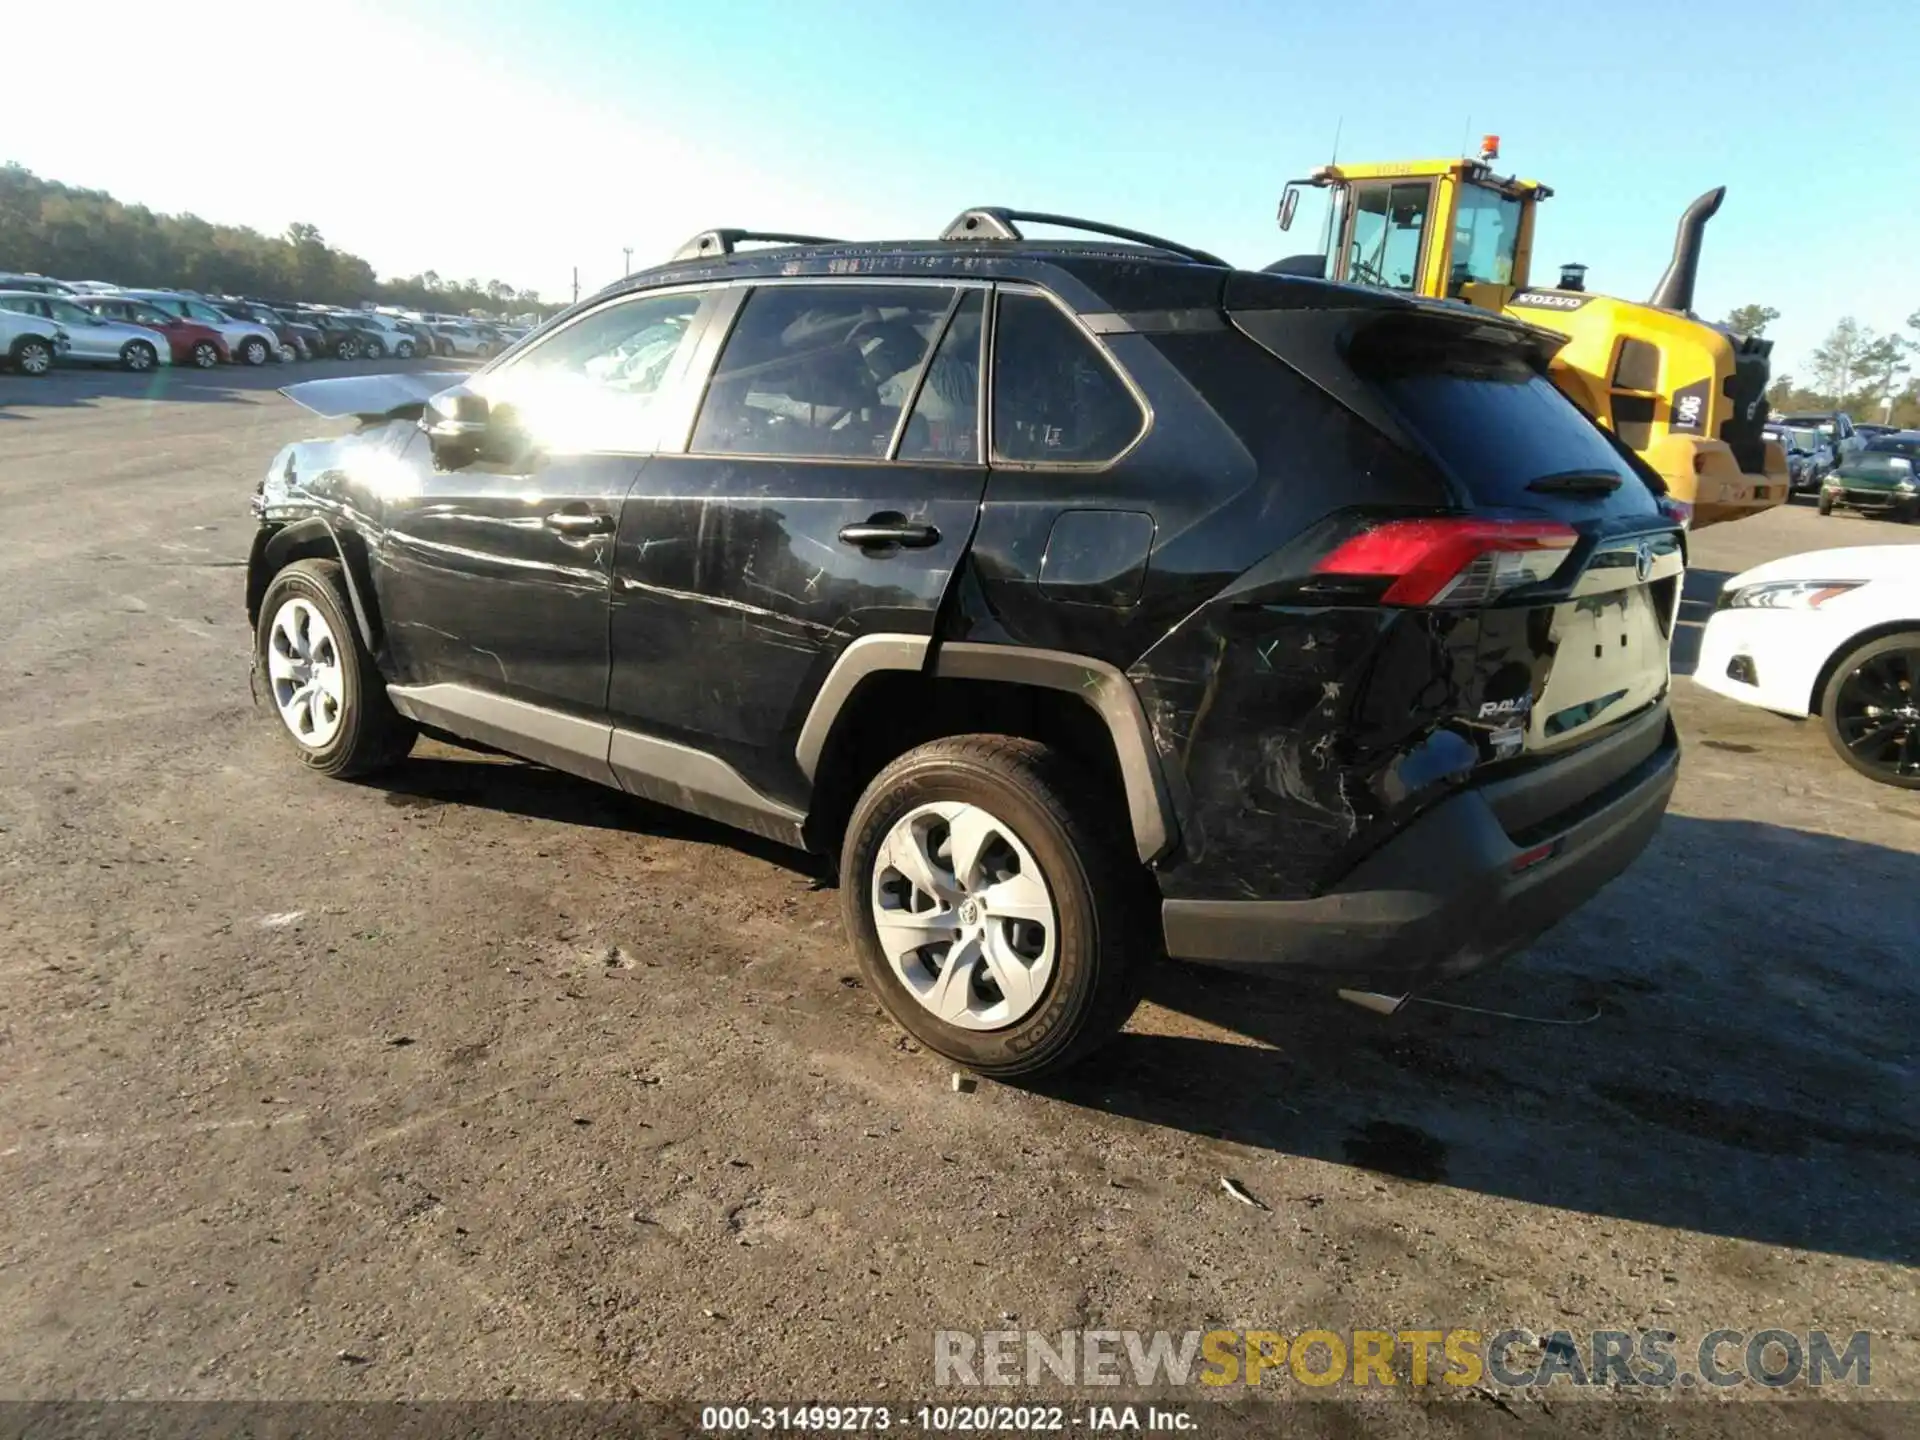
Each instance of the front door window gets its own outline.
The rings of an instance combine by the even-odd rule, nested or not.
[[[1344,278],[1351,282],[1409,291],[1417,288],[1423,234],[1431,207],[1431,182],[1423,180],[1355,184],[1348,201],[1350,220]]]

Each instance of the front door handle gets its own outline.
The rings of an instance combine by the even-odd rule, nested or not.
[[[563,510],[546,515],[544,522],[545,526],[569,538],[583,538],[598,534],[611,533],[615,527],[613,517],[608,513],[580,510]]]
[[[896,516],[874,516],[865,522],[846,525],[839,532],[839,538],[843,543],[864,548],[895,546],[910,548],[926,548],[939,542],[940,534],[937,528],[929,524],[911,522]]]

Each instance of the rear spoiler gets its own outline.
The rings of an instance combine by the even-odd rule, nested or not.
[[[418,415],[433,396],[469,380],[469,371],[446,372],[410,372],[345,376],[309,381],[280,388],[283,395],[321,417],[331,419],[351,416],[367,422]]]

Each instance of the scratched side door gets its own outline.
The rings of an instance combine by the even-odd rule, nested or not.
[[[767,797],[802,806],[805,787],[793,750],[809,706],[840,652],[866,633],[932,635],[937,610],[973,532],[985,483],[977,402],[984,287],[951,282],[773,280],[731,291],[732,313],[718,314],[688,372],[711,375],[685,446],[650,459],[623,508],[614,562],[609,709],[613,723],[721,758]]]

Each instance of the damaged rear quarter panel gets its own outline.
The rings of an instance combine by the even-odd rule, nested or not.
[[[1162,892],[1172,898],[1293,900],[1319,893],[1423,808],[1461,785],[1477,763],[1476,744],[1450,725],[1473,681],[1478,624],[1471,615],[1371,607],[1315,608],[1223,602],[1206,605],[1152,648],[1129,672],[1146,710],[1163,765],[1183,778],[1188,799],[1182,822],[1182,859],[1161,875]]]

